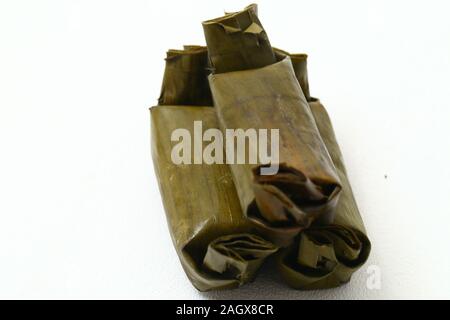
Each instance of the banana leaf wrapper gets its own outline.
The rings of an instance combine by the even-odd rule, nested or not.
[[[287,57],[289,57],[291,61],[295,75],[301,87],[303,93],[307,101],[313,99],[310,94],[309,87],[307,67],[307,59],[308,55],[303,53],[296,53],[292,54],[286,51],[277,48],[273,48],[275,56],[277,61],[280,61]]]
[[[204,32],[212,67],[215,73],[221,73],[240,70],[259,68],[276,62],[275,54],[272,49],[267,35],[258,18],[256,4],[252,4],[241,11],[226,14],[221,17],[203,22],[202,24]]]
[[[179,105],[202,106],[212,106],[213,104],[211,93],[207,76],[211,73],[212,68],[209,62],[207,47],[198,45],[185,45],[182,50],[172,49],[168,50],[165,59],[166,62],[160,95],[158,99],[158,105]],[[306,62],[307,58],[307,54],[291,54],[285,51],[273,47],[276,61],[280,61],[288,55],[291,59],[295,74],[299,82],[306,99],[309,101],[311,98],[309,91]]]
[[[253,280],[263,261],[277,250],[276,246],[259,236],[257,231],[243,215],[232,179],[229,167],[225,164],[175,164],[172,160],[172,150],[171,134],[175,129],[184,128],[194,136],[193,122],[201,119],[204,130],[218,127],[214,109],[210,107],[172,106],[159,106],[151,108],[152,156],[172,240],[185,272],[194,286],[200,291],[234,288]]]
[[[213,104],[207,76],[210,72],[208,53],[206,47],[189,45],[191,46],[184,46],[184,50],[178,50],[172,49],[167,52],[165,69],[163,79],[160,96],[158,100],[158,105],[191,105],[210,106]]]
[[[222,130],[240,128],[244,130],[251,129],[279,129],[279,172],[273,175],[262,175],[260,170],[267,164],[230,164],[231,169],[242,207],[248,217],[266,233],[277,245],[287,246],[298,233],[312,224],[330,224],[334,219],[334,214],[341,188],[339,179],[331,159],[319,133],[310,109],[297,80],[289,56],[281,61],[263,68],[210,75],[209,79],[216,110]],[[238,152],[236,146],[234,152]]]
[[[336,209],[334,223],[327,226],[313,226],[300,234],[292,246],[280,252],[277,258],[278,268],[284,280],[291,286],[298,289],[323,289],[335,287],[350,281],[352,274],[360,268],[368,259],[371,249],[371,244],[368,238],[364,224],[355,200],[345,167],[343,157],[338,144],[329,115],[320,100],[310,96],[307,68],[307,54],[290,54],[282,50],[275,49],[279,60],[288,55],[291,59],[296,76],[308,101],[318,129],[333,162],[341,182],[342,189]]]
[[[333,164],[319,133],[305,97],[297,79],[291,60],[287,57],[278,62],[276,51],[272,49],[266,33],[258,18],[255,6],[250,6],[242,11],[204,22],[203,26],[213,72],[209,77],[209,81],[215,107],[221,128],[225,133],[227,129],[279,130],[280,144],[277,162],[279,169],[276,174],[266,175],[261,172],[268,163],[246,164],[230,164],[231,169],[242,207],[248,218],[261,228],[277,245],[287,246],[299,232],[313,224],[328,224],[332,222],[341,187]],[[227,149],[227,154],[235,154],[240,151],[234,143],[234,150]]]
[[[309,103],[320,133],[334,163],[342,185],[342,191],[337,205],[334,223],[327,226],[313,226],[306,230],[302,231],[294,244],[280,253],[277,258],[277,263],[280,274],[287,284],[296,289],[322,289],[336,287],[351,280],[352,274],[362,266],[368,258],[371,248],[371,244],[367,236],[363,221],[358,209],[347,175],[342,155],[327,111],[318,99],[312,98]]]
[[[278,267],[282,276],[290,286],[300,289],[314,289],[335,287],[350,280],[351,275],[366,261],[370,253],[371,245],[366,233],[363,222],[355,201],[348,179],[342,156],[327,112],[319,100],[310,96],[307,69],[307,54],[291,54],[285,51],[273,48],[278,62],[283,60],[286,56],[290,57],[296,77],[308,102],[320,133],[335,166],[342,185],[342,191],[337,205],[334,224],[324,227],[311,228],[301,233],[293,245],[278,255]],[[181,91],[177,101],[183,101],[182,91]],[[206,109],[202,112],[212,112],[212,109]],[[206,49],[205,47],[191,46],[192,47]],[[180,50],[177,54],[184,54]],[[185,77],[183,81],[189,81]],[[192,64],[193,68],[198,67]]]

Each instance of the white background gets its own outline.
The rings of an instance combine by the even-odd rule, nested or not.
[[[157,102],[163,73],[165,50],[188,44],[204,44],[201,21],[246,6],[249,1],[97,1],[0,1],[0,298],[297,298],[450,298],[450,169],[450,7],[446,1],[259,1],[259,15],[273,45],[292,52],[308,52],[311,93],[322,99],[329,111],[346,160],[350,178],[373,245],[372,254],[368,262],[354,277],[351,283],[339,289],[301,293],[286,287],[268,265],[255,283],[234,291],[200,294],[190,285],[181,268],[170,239],[150,156],[149,107]],[[367,269],[371,265],[379,266],[382,277],[381,290],[370,290],[366,287]]]

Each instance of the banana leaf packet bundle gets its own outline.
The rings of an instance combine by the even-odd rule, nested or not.
[[[222,130],[233,129],[279,130],[279,144],[278,173],[267,176],[261,172],[267,167],[266,163],[244,164],[229,162],[243,212],[271,241],[280,246],[288,246],[299,233],[313,224],[324,225],[332,223],[341,187],[340,181],[333,163],[318,130],[307,101],[298,81],[289,56],[279,61],[256,14],[255,4],[239,12],[231,13],[219,18],[202,22],[213,73],[208,76],[216,113]],[[226,149],[227,155],[239,152],[234,144],[234,150]]]
[[[311,109],[316,124],[337,171],[342,185],[342,191],[336,209],[334,224],[318,227],[311,227],[300,233],[293,245],[281,252],[277,258],[278,269],[286,282],[291,286],[298,289],[321,289],[333,287],[349,281],[351,276],[368,258],[371,246],[348,179],[342,155],[332,127],[331,121],[325,108],[319,100],[310,96],[307,72],[307,54],[290,54],[285,51],[273,48],[279,61],[290,55],[294,71]],[[204,107],[194,109],[202,113],[199,118],[215,118],[214,108]],[[182,106],[173,108],[192,108]],[[181,51],[177,54],[183,55]],[[182,100],[181,94],[178,98]],[[218,120],[211,120],[212,123]]]
[[[275,62],[275,56],[266,33],[261,24],[258,18],[256,4],[251,4],[241,11],[229,13],[222,17],[203,22],[204,33],[208,49],[209,59],[215,73],[221,73],[249,69],[264,67]]]
[[[318,99],[310,98],[306,64],[307,54],[290,54],[282,50],[273,48],[277,61],[283,60],[286,56],[290,57],[296,77],[308,102],[322,138],[330,154],[342,184],[342,192],[336,208],[335,222],[327,226],[313,226],[303,231],[295,240],[294,244],[282,251],[277,260],[280,273],[289,285],[298,289],[316,289],[333,287],[349,281],[352,273],[356,271],[367,259],[370,252],[370,244],[347,177],[340,150],[335,138],[330,119],[325,109]],[[201,258],[194,262],[189,253],[190,245],[177,247],[183,266],[192,282],[192,278],[189,274],[194,269],[201,269]],[[221,280],[213,284],[210,282],[205,285],[205,281],[200,275],[200,286],[193,281],[194,285],[201,290],[236,287],[236,282],[224,284]],[[206,48],[198,46],[185,46],[184,50],[172,50],[171,55],[179,55],[182,59],[188,57],[195,51],[204,53]],[[202,105],[201,103],[186,99],[182,89],[172,95],[182,104]],[[204,107],[197,107],[201,114],[198,118],[204,119],[210,117],[215,118],[214,108]],[[206,68],[208,75],[210,66],[204,59],[202,64],[190,64],[191,68],[200,68],[194,73],[203,72]],[[200,245],[203,249],[195,249],[199,252],[204,252],[210,241],[206,240]],[[182,88],[190,85],[188,77],[180,82]],[[210,94],[204,96],[197,94],[198,101],[204,101]],[[169,107],[169,109],[191,109],[191,107],[181,106],[179,107]],[[199,272],[195,270],[193,274],[198,276]],[[188,120],[185,125],[193,125]],[[208,83],[205,78],[202,83]],[[216,120],[210,120],[212,124]],[[218,122],[214,127],[218,128]],[[169,227],[170,220],[168,215]],[[218,279],[213,277],[214,281]]]
[[[201,291],[235,288],[253,280],[259,268],[266,258],[277,251],[277,247],[259,236],[257,231],[243,215],[232,179],[229,167],[225,164],[174,164],[172,157],[172,147],[171,136],[174,130],[181,129],[187,130],[194,136],[193,122],[201,119],[204,130],[215,129],[218,125],[213,108],[196,106],[158,106],[151,108],[152,156],[172,240],[186,274],[194,286]]]
[[[294,288],[303,290],[314,289],[325,289],[339,286],[350,281],[352,274],[360,268],[368,259],[371,248],[371,243],[367,236],[366,230],[352,191],[344,163],[343,157],[336,139],[330,118],[325,108],[318,99],[311,98],[309,104],[318,128],[335,166],[342,185],[342,191],[337,205],[334,223],[324,226],[313,226],[301,232],[294,244],[280,252],[277,257],[277,266],[282,277],[288,285]]]
[[[322,226],[313,226],[301,232],[292,245],[279,253],[277,257],[278,270],[287,284],[294,288],[303,290],[314,289],[325,289],[339,286],[350,281],[352,274],[360,268],[368,259],[371,249],[371,245],[349,181],[342,154],[334,132],[331,120],[326,109],[320,100],[310,96],[307,66],[307,54],[290,54],[283,50],[275,49],[279,60],[284,56],[290,56],[295,74],[308,102],[318,129],[335,167],[341,183],[342,189],[337,205],[333,223]]]
[[[296,77],[308,102],[318,129],[335,167],[341,183],[342,189],[337,205],[333,223],[325,226],[312,226],[300,233],[293,245],[281,251],[277,257],[278,270],[287,284],[294,288],[306,290],[311,289],[323,289],[335,287],[350,281],[352,274],[360,268],[368,259],[371,249],[371,243],[369,239],[350,184],[341,151],[335,135],[331,120],[326,109],[319,99],[310,96],[307,66],[307,54],[291,54],[285,51],[274,48],[278,60],[282,60],[286,56],[290,57]]]

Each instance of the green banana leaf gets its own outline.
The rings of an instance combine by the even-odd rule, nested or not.
[[[277,256],[278,269],[287,284],[298,289],[315,289],[335,287],[350,280],[352,274],[367,260],[371,246],[350,186],[339,147],[328,114],[319,100],[310,96],[307,72],[307,54],[291,54],[279,49],[271,48],[266,34],[258,18],[256,5],[252,5],[241,11],[202,23],[209,48],[198,46],[185,46],[183,50],[168,50],[159,105],[177,104],[177,106],[152,107],[152,152],[169,226],[175,247],[188,277],[199,290],[232,288],[253,280],[261,262],[278,249],[268,239],[285,248]],[[202,120],[207,128],[238,128],[254,127],[255,122],[263,129],[272,128],[273,117],[276,123],[290,128],[285,136],[298,139],[284,149],[278,177],[258,176],[259,166],[227,165],[191,165],[175,166],[169,159],[172,144],[167,142],[171,130],[182,127],[192,131],[193,120]],[[191,106],[212,105],[211,90],[215,101],[215,108]],[[208,190],[209,199],[198,197],[201,191]],[[263,105],[262,111],[254,106],[254,100]],[[323,194],[317,199],[317,189]],[[300,157],[294,150],[302,150]],[[258,89],[266,95],[258,94]]]
[[[151,108],[152,156],[172,240],[183,267],[192,284],[199,290],[204,291],[237,287],[253,280],[265,258],[277,251],[277,247],[260,237],[254,227],[243,215],[228,166],[224,164],[175,164],[172,160],[173,144],[171,140],[173,130],[183,128],[194,136],[193,122],[201,119],[204,130],[218,127],[214,110],[210,107],[172,106],[159,106]]]
[[[302,232],[296,241],[296,243],[279,254],[277,263],[280,273],[288,285],[298,289],[319,289],[336,287],[349,281],[352,274],[366,262],[371,249],[371,244],[367,236],[363,221],[356,204],[346,171],[342,155],[335,136],[331,121],[325,108],[318,99],[311,99],[310,106],[320,133],[334,163],[342,185],[342,190],[336,210],[335,219],[332,224],[325,226],[314,226]]]
[[[229,128],[279,130],[279,172],[273,175],[262,175],[260,170],[266,164],[230,164],[242,208],[250,219],[263,229],[275,235],[269,239],[281,246],[288,245],[294,236],[313,223],[327,224],[332,223],[340,189],[340,182],[331,159],[316,126],[312,113],[296,79],[291,62],[288,57],[282,61],[262,68],[229,73],[215,74],[209,76],[216,111],[221,127],[224,131]],[[238,152],[236,145],[234,151]]]
[[[158,100],[158,105],[191,105],[210,106],[213,104],[207,76],[210,72],[208,65],[208,53],[206,47],[198,46],[185,46],[183,50],[178,50],[172,49],[167,52],[166,62],[160,96]]]
[[[221,73],[240,70],[259,68],[274,63],[276,59],[268,38],[257,16],[257,4],[252,4],[241,11],[226,14],[222,17],[206,21],[202,23],[212,67],[215,73]]]
[[[334,222],[326,226],[313,226],[301,232],[292,246],[282,251],[278,256],[277,263],[280,274],[288,285],[297,289],[322,289],[335,287],[350,281],[352,274],[356,271],[367,261],[371,248],[371,244],[368,238],[364,224],[355,200],[347,174],[342,155],[327,111],[319,99],[311,97],[309,93],[309,85],[307,69],[307,54],[290,54],[282,50],[275,49],[278,60],[288,55],[291,59],[295,74],[308,101],[318,129],[333,162],[340,180],[342,189],[336,209]]]
[[[212,106],[213,104],[209,83],[207,77],[211,73],[212,68],[209,62],[207,47],[198,45],[184,45],[182,49],[169,49],[166,54],[164,74],[162,83],[160,96],[158,99],[158,105],[181,105],[204,106]],[[274,53],[277,61],[281,61],[288,55],[291,59],[295,74],[299,82],[306,99],[310,101],[311,97],[309,92],[307,72],[307,55],[302,53],[298,54],[291,54],[283,50],[277,48],[273,48]]]
[[[294,71],[296,77],[301,87],[303,93],[307,101],[309,101],[312,99],[310,95],[308,79],[307,66],[307,54],[301,53],[291,54],[283,50],[277,48],[273,48],[277,61],[281,61],[286,57],[290,57]]]
[[[300,234],[293,245],[278,256],[278,266],[282,276],[290,286],[300,289],[327,288],[336,286],[349,280],[351,275],[367,260],[371,245],[368,238],[349,183],[340,150],[335,137],[329,117],[325,109],[318,99],[309,97],[308,101],[318,129],[332,159],[342,184],[342,191],[336,209],[334,224],[327,227],[312,227]],[[309,93],[309,89],[306,64],[308,57],[304,54],[293,55],[278,49],[274,49],[278,61],[290,56],[296,76],[303,91]],[[216,122],[214,108],[192,108],[183,106],[181,107],[168,107],[167,113],[178,112],[169,110],[183,108],[198,115],[197,119],[210,119],[210,123]],[[177,250],[185,268],[195,275],[201,272],[191,270],[202,270],[201,263],[195,264],[186,251],[185,246],[178,246]],[[208,284],[208,286],[201,286],[204,290],[217,288],[221,286]],[[184,104],[182,90],[178,96],[175,91],[174,96]],[[205,252],[204,248],[209,245],[208,241],[204,241],[200,256]],[[237,197],[234,193],[234,209],[238,208]],[[219,171],[214,179],[218,179],[223,175]],[[176,220],[176,213],[167,221]],[[187,127],[193,125],[187,121],[183,124]],[[218,122],[210,127],[218,127]],[[174,234],[171,226],[172,238]],[[177,54],[183,54],[182,50]],[[169,114],[167,118],[173,118]],[[211,277],[207,276],[209,282]],[[217,235],[212,235],[211,239]]]
[[[256,14],[256,10],[251,6],[242,11],[204,22],[203,26],[213,72],[209,77],[210,86],[218,119],[222,130],[233,129],[279,130],[279,157],[276,161],[279,168],[277,174],[265,175],[261,170],[268,165],[260,160],[256,163],[230,164],[231,169],[243,210],[252,221],[271,236],[270,240],[281,246],[287,246],[299,232],[313,224],[328,224],[333,221],[335,209],[341,188],[338,176],[317,128],[312,114],[302,90],[289,57],[277,62],[277,56],[271,46],[266,33]],[[239,152],[235,143],[233,149],[227,148],[227,154],[235,154]]]

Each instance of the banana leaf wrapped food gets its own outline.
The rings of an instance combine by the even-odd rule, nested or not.
[[[278,268],[283,279],[292,287],[299,289],[320,289],[336,287],[349,281],[353,273],[365,263],[369,255],[371,247],[362,218],[357,207],[345,168],[342,155],[336,139],[330,119],[326,110],[318,99],[311,99],[310,106],[322,137],[332,158],[341,181],[342,189],[341,195],[337,205],[334,223],[324,226],[314,226],[302,231],[292,246],[280,253],[277,259]]]
[[[351,276],[367,259],[370,252],[371,245],[366,233],[364,225],[353,195],[348,179],[340,150],[327,111],[318,99],[310,97],[307,73],[307,54],[290,54],[282,50],[274,49],[278,60],[283,60],[286,56],[290,57],[296,77],[303,91],[307,97],[316,124],[334,164],[342,184],[342,191],[337,205],[334,223],[328,226],[312,227],[300,233],[293,245],[281,252],[278,257],[278,267],[282,276],[290,286],[300,289],[312,289],[333,287],[349,281]],[[214,118],[213,108],[200,108],[202,114],[200,118]],[[183,100],[183,91],[180,90],[179,101]],[[173,108],[187,108],[185,107],[169,107]],[[180,50],[179,54],[184,54]]]
[[[212,99],[207,76],[210,72],[208,66],[208,53],[206,47],[189,45],[191,46],[184,46],[184,50],[176,50],[172,49],[168,51],[165,59],[166,63],[164,73],[160,96],[158,100],[158,105],[191,105],[212,106]]]
[[[182,133],[195,135],[194,121],[201,120],[204,131],[218,127],[214,110],[210,107],[176,106],[158,106],[151,109],[152,151],[153,161],[172,239],[176,250],[187,276],[196,288],[203,291],[236,287],[253,280],[265,258],[277,251],[277,247],[260,237],[255,229],[243,215],[232,179],[229,167],[225,164],[175,164],[172,155],[173,151],[172,134],[176,130],[183,130]]]
[[[263,130],[279,130],[279,149],[277,162],[278,172],[270,175],[263,173],[268,164],[258,159],[257,163],[237,163],[229,162],[243,211],[273,242],[280,246],[288,246],[299,232],[314,224],[330,224],[334,219],[334,214],[341,188],[339,178],[315,123],[314,118],[297,79],[289,56],[277,62],[277,57],[253,8],[247,8],[241,12],[204,22],[203,26],[213,74],[209,75],[209,82],[218,119],[222,130],[239,128],[245,131],[250,129]],[[232,149],[226,148],[227,155],[239,153],[235,144]],[[274,147],[270,141],[268,149]]]
[[[301,232],[292,246],[282,251],[277,258],[278,269],[286,283],[292,287],[299,289],[324,289],[338,286],[349,281],[353,273],[357,270],[367,261],[371,248],[371,244],[368,238],[364,224],[355,200],[345,167],[343,157],[338,144],[328,112],[318,98],[311,97],[309,93],[309,84],[307,70],[307,54],[292,54],[279,50],[280,56],[289,55],[297,78],[307,99],[318,129],[333,162],[341,182],[342,190],[337,204],[334,223],[324,226],[313,226]]]
[[[222,17],[206,21],[202,23],[212,67],[215,73],[221,73],[240,70],[259,68],[274,63],[276,60],[275,55],[270,45],[269,39],[258,18],[256,4],[252,4],[241,11],[226,14]]]
[[[158,105],[181,105],[204,106],[213,106],[211,93],[207,76],[211,73],[211,66],[209,62],[207,47],[198,45],[184,45],[182,49],[169,49],[166,54],[164,74],[161,89],[160,95],[158,99]],[[299,82],[306,99],[309,101],[311,98],[309,92],[306,63],[307,55],[302,53],[298,54],[291,54],[283,50],[277,48],[273,48],[276,59],[276,61],[282,61],[287,55],[291,59],[295,74]]]
[[[289,285],[298,289],[330,288],[349,281],[352,274],[366,261],[370,251],[370,244],[348,180],[340,151],[327,113],[320,100],[310,97],[305,54],[292,54],[273,48],[275,62],[283,62],[289,56],[294,74],[309,105],[310,111],[322,139],[335,167],[342,190],[337,201],[333,223],[316,220],[309,228],[301,228],[291,223],[284,225],[278,222],[258,221],[262,215],[255,200],[245,212],[233,210],[240,204],[234,187],[233,201],[224,205],[216,205],[224,201],[200,201],[191,194],[174,190],[189,181],[194,185],[202,185],[194,178],[205,174],[214,181],[225,175],[218,168],[226,165],[208,165],[204,170],[203,165],[186,165],[187,171],[196,166],[200,169],[191,175],[181,171],[167,179],[165,161],[154,160],[172,237],[182,264],[193,284],[200,290],[222,289],[235,287],[253,279],[262,261],[276,250],[275,246],[263,239],[271,239],[284,246],[294,238],[291,245],[277,256],[278,270]],[[197,120],[206,119],[206,128],[219,128],[214,109],[209,107],[190,107],[184,105],[213,105],[207,75],[213,70],[217,73],[231,71],[235,68],[245,70],[261,67],[268,63],[267,55],[248,55],[236,65],[232,59],[226,59],[219,71],[208,59],[207,48],[199,46],[185,46],[184,50],[169,50],[168,54],[177,64],[167,63],[159,105],[175,103],[182,106],[152,107],[152,132],[158,122],[160,128],[168,128],[172,123],[175,128],[192,126],[193,119],[182,114],[187,111]],[[160,138],[153,132],[153,158],[160,158],[168,150],[155,152],[155,144]],[[242,219],[225,218],[223,223],[215,216],[222,216],[229,209]],[[249,250],[249,243],[253,244],[252,248],[259,252],[256,261],[240,249]],[[227,35],[242,37],[256,33],[230,32],[229,27]],[[245,11],[256,14],[256,6],[249,6]],[[185,217],[187,227],[180,227],[180,217]],[[214,193],[222,188],[218,186],[210,185]],[[266,61],[258,66],[252,59]],[[206,171],[208,167],[216,167],[216,170]],[[201,207],[200,214],[192,208]],[[167,66],[177,66],[168,72]],[[230,263],[226,262],[229,256],[233,257]],[[250,212],[250,220],[244,219]],[[231,13],[228,18],[239,13]],[[182,199],[176,203],[172,199]],[[160,176],[166,176],[165,182]],[[219,53],[217,61],[221,61]]]
[[[303,93],[307,101],[309,101],[312,99],[310,95],[308,78],[307,65],[307,54],[301,53],[296,53],[292,54],[286,51],[277,48],[273,48],[277,61],[280,61],[287,57],[289,57],[291,61],[296,78],[299,83]]]

